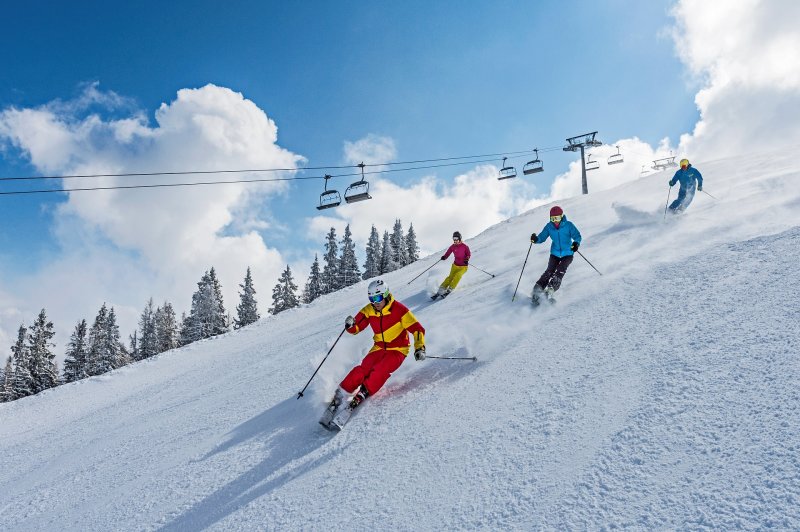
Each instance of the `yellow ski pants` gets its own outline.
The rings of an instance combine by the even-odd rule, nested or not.
[[[469,266],[459,266],[452,264],[450,273],[441,285],[441,289],[442,288],[449,290],[455,289],[458,284],[463,276],[466,272]]]

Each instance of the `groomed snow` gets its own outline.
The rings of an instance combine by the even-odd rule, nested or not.
[[[340,331],[344,318],[365,304],[366,282],[229,334],[103,375],[0,406],[0,530],[25,530],[503,530],[631,528],[646,529],[800,529],[800,250],[800,172],[793,157],[775,153],[741,159],[698,162],[709,196],[699,192],[686,214],[662,221],[670,172],[655,174],[613,190],[565,200],[560,205],[585,236],[581,251],[604,275],[598,275],[580,256],[572,263],[555,306],[532,310],[527,296],[546,263],[548,246],[533,246],[515,303],[510,302],[533,233],[546,223],[548,205],[502,223],[467,241],[473,251],[471,264],[497,275],[492,278],[472,268],[452,296],[432,304],[428,297],[448,271],[445,262],[408,285],[438,254],[385,277],[397,298],[408,305],[427,329],[428,355],[478,356],[478,362],[409,359],[337,436],[316,423],[337,382],[371,345],[367,333],[341,340],[302,399],[295,398]],[[454,228],[442,222],[443,248]]]

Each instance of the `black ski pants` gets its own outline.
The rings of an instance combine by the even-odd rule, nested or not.
[[[539,279],[536,284],[543,289],[550,287],[555,291],[559,289],[563,278],[567,269],[573,260],[574,255],[568,255],[560,258],[551,254],[549,258],[548,265],[546,270]]]

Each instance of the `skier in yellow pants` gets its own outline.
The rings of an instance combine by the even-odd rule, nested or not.
[[[452,252],[454,258],[454,262],[449,275],[440,286],[438,292],[431,297],[435,300],[440,297],[444,298],[456,287],[468,268],[468,262],[471,256],[470,248],[462,242],[460,232],[456,231],[453,234],[453,243],[441,258],[441,260],[446,260]]]

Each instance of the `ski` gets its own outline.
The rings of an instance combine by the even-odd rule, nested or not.
[[[328,426],[329,430],[336,431],[341,431],[345,425],[349,420],[351,418],[352,414],[356,407],[351,406],[353,405],[348,405],[347,407],[341,410],[335,415],[331,421]]]

